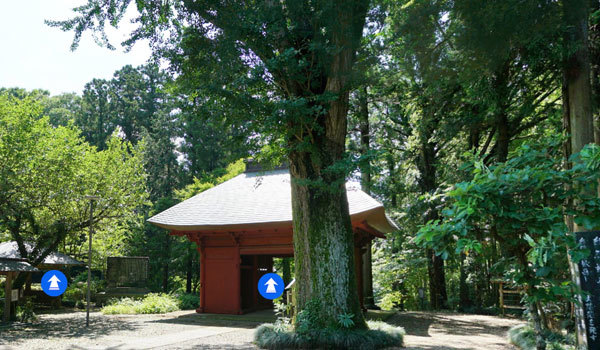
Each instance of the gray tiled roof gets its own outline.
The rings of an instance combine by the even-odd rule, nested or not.
[[[49,265],[84,265],[84,263],[73,258],[67,255],[57,252],[51,252],[44,260],[42,264]],[[8,241],[0,244],[0,258],[14,258],[18,259],[22,257],[19,251],[18,246],[16,241]],[[33,250],[33,246],[29,243],[25,242],[24,244],[28,252],[31,252]]]
[[[24,261],[18,259],[14,259],[0,258],[0,272],[35,272],[39,270],[32,266],[28,263]]]
[[[175,230],[211,230],[272,223],[291,223],[292,219],[290,176],[288,170],[276,170],[262,173],[244,173],[232,179],[199,194],[164,211],[152,217],[147,221],[165,228]],[[346,183],[350,214],[354,218],[363,218],[373,227],[385,234],[398,228],[386,217],[383,205],[362,191],[358,183]]]

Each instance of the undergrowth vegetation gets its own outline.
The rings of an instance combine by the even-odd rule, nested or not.
[[[377,349],[392,346],[402,346],[405,333],[403,329],[399,327],[395,327],[379,321],[367,321],[369,329],[324,328],[319,330],[315,329],[307,332],[294,332],[291,327],[282,328],[274,324],[263,324],[256,329],[254,338],[257,345],[262,348],[269,349],[282,349],[295,348],[299,349],[332,348],[373,349]]]
[[[510,342],[523,350],[536,350],[536,338],[535,333],[532,327],[528,325],[518,325],[513,327],[509,330],[508,335]],[[575,350],[575,338],[571,335],[564,336],[556,333],[546,332],[544,336],[547,345],[546,350]]]
[[[193,294],[183,293],[185,294],[181,294],[177,295],[178,305],[181,310],[190,310],[195,309],[199,307],[199,295],[197,294]]]
[[[262,324],[255,331],[254,338],[255,342],[259,347],[267,349],[287,349],[291,348],[304,349],[324,348],[343,349],[349,348],[356,349],[377,349],[392,346],[402,346],[405,333],[404,329],[400,327],[395,327],[380,321],[367,321],[367,329],[355,328],[354,314],[344,314],[338,315],[336,324],[326,324],[323,318],[319,312],[321,303],[316,299],[311,299],[305,309],[299,312],[295,320],[295,325],[292,324],[288,306],[282,303],[275,302],[275,309],[278,317],[274,324]]]
[[[124,298],[112,301],[101,309],[101,312],[106,315],[117,314],[156,314],[176,311],[180,309],[178,300],[174,296],[167,294],[162,294],[152,293],[147,295],[142,300],[137,300],[130,298]]]

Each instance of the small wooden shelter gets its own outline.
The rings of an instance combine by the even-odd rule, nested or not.
[[[9,322],[11,314],[11,305],[14,300],[19,298],[18,293],[15,299],[13,296],[12,282],[17,277],[20,272],[35,272],[39,270],[29,264],[25,259],[13,258],[0,258],[0,275],[6,275],[5,284],[5,292],[4,307],[3,322]]]
[[[61,297],[56,298],[47,296],[43,291],[31,289],[32,279],[32,273],[47,270],[61,270],[67,277],[71,276],[69,271],[71,267],[84,265],[86,264],[60,252],[51,251],[44,259],[41,263],[34,267],[38,268],[33,271],[27,271],[27,278],[25,286],[24,295],[29,296],[33,296],[37,302],[54,305],[56,306],[60,305]],[[22,260],[22,258],[18,245],[16,241],[9,241],[0,244],[0,258],[9,259],[18,259]],[[24,246],[28,253],[31,253],[34,249],[34,245],[24,241]],[[41,278],[41,273],[40,275],[34,278]]]
[[[86,264],[63,253],[52,251],[44,258],[43,262],[37,265],[36,267],[42,270],[48,270],[73,266],[84,265]],[[0,258],[6,258],[21,259],[22,257],[18,245],[16,241],[9,241],[0,244]],[[28,253],[30,253],[34,250],[34,246],[30,243],[24,242],[24,246]]]
[[[169,230],[172,235],[184,236],[196,243],[200,256],[200,306],[196,312],[238,314],[272,306],[271,302],[259,296],[257,288],[258,278],[273,269],[273,257],[293,257],[293,241],[290,175],[288,170],[282,169],[265,172],[256,167],[247,167],[246,172],[230,180],[203,192],[152,217],[147,221]],[[393,222],[386,216],[383,205],[362,191],[358,183],[347,183],[346,188],[352,224],[355,235],[355,258],[359,297],[362,304],[362,254],[367,243],[377,237],[384,238],[384,234],[397,229]]]

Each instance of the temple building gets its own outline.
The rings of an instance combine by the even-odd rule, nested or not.
[[[246,171],[232,179],[205,191],[152,217],[148,221],[170,231],[171,235],[184,236],[196,243],[200,256],[200,304],[197,313],[239,314],[271,306],[271,301],[263,298],[258,294],[257,285],[259,279],[264,273],[272,272],[274,257],[293,257],[293,244],[291,191],[289,170],[283,169],[265,171],[247,165]],[[384,238],[384,234],[398,229],[386,215],[383,205],[361,190],[359,183],[346,183],[350,215],[355,236],[355,258],[359,297],[362,303],[362,254],[367,243],[377,237]]]

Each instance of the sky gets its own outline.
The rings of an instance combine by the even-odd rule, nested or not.
[[[44,19],[61,20],[72,17],[72,8],[84,4],[86,0],[1,0],[0,5],[0,87],[18,87],[28,89],[44,89],[50,91],[51,95],[69,92],[81,93],[85,84],[95,78],[110,79],[115,71],[128,64],[137,66],[145,63],[150,56],[151,52],[147,42],[138,42],[128,54],[118,44],[125,39],[133,27],[126,18],[118,29],[109,31],[111,42],[117,49],[113,51],[97,46],[90,33],[84,33],[79,46],[75,52],[70,51],[73,33],[66,33],[57,28],[52,28],[44,24]],[[132,7],[130,15],[135,12]]]

